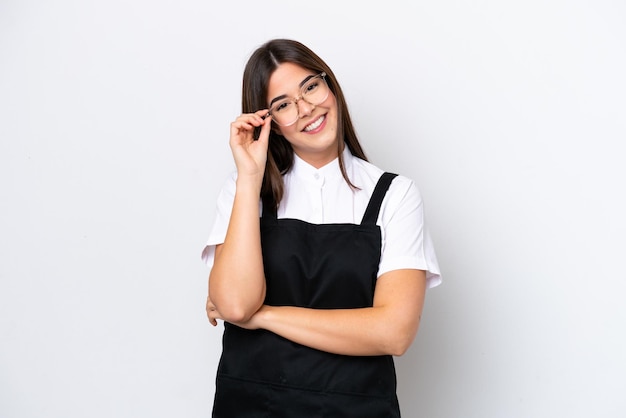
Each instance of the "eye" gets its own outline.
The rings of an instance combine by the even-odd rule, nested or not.
[[[319,86],[319,81],[315,80],[317,81],[312,82],[304,87],[304,93],[307,94],[308,94],[316,90]]]
[[[281,102],[280,102],[276,105],[272,111],[273,112],[278,113],[283,112],[289,109],[291,104],[291,101],[286,101],[288,100]]]

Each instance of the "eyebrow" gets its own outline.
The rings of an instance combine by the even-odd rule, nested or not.
[[[277,101],[284,99],[288,97],[287,95],[281,95],[272,99],[269,105],[269,108],[271,108],[273,104]],[[302,88],[310,79],[315,77],[317,75],[309,75],[299,83],[299,88]]]

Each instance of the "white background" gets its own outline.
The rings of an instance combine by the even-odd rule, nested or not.
[[[0,0],[0,418],[209,417],[222,328],[210,328],[204,316],[207,271],[199,256],[213,220],[215,199],[223,180],[234,167],[227,144],[229,123],[239,114],[242,67],[253,49],[272,37],[287,37],[302,41],[327,60],[344,88],[356,127],[372,163],[415,179],[424,196],[428,221],[444,276],[444,284],[429,291],[419,336],[408,353],[397,360],[400,402],[405,417],[454,418],[622,417],[626,408],[626,327],[624,255],[626,247],[624,142],[626,138],[626,4],[620,0],[580,0],[363,2],[315,1],[210,2],[197,0],[75,1]]]

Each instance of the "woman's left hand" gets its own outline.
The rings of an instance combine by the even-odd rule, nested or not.
[[[206,310],[207,316],[211,325],[216,326],[217,326],[217,319],[223,319],[221,315],[213,303],[210,298],[210,296],[207,296],[206,305]]]

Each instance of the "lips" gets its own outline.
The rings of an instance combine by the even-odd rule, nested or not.
[[[320,127],[321,125],[324,121],[326,116],[324,115],[322,115],[316,120],[310,124],[306,126],[303,130],[305,132],[310,132]]]

